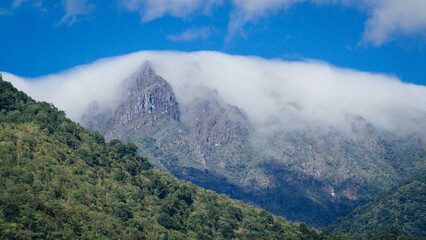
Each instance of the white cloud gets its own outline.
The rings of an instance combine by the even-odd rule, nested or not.
[[[175,35],[169,35],[167,38],[172,41],[193,41],[199,39],[206,39],[210,36],[211,32],[211,29],[208,27],[204,27],[206,28],[196,29],[188,29],[179,34]]]
[[[62,18],[58,24],[59,25],[63,24],[67,22],[68,22],[69,27],[70,26],[77,22],[77,20],[78,16],[82,16],[87,15],[94,9],[94,5],[93,4],[89,4],[88,5],[87,0],[63,0],[62,4],[63,4],[66,13],[64,17]]]
[[[275,14],[279,11],[283,9],[287,8],[296,3],[303,2],[307,0],[264,0],[260,1],[256,0],[231,0],[234,8],[231,14],[230,21],[228,27],[228,38],[232,37],[247,23],[258,19],[259,18],[267,16],[271,16],[271,14]]]
[[[312,2],[316,4],[320,7],[325,4],[337,4],[349,7],[356,7],[362,11],[366,11],[369,17],[365,23],[365,32],[364,30],[362,41],[367,43],[371,43],[377,46],[384,44],[399,35],[408,35],[419,32],[425,34],[426,28],[426,0],[377,0],[373,1],[363,0],[265,0],[261,1],[253,0],[232,0],[234,9],[231,15],[231,19],[228,26],[228,38],[233,37],[236,33],[242,29],[245,24],[258,20],[260,18],[269,17],[296,4],[304,2]]]
[[[23,6],[24,4],[24,2],[27,6],[31,6],[38,10],[42,12],[46,12],[47,10],[47,9],[43,7],[43,1],[45,0],[13,0],[12,4],[9,10],[3,9],[6,15],[7,14],[12,15],[15,10]],[[2,9],[0,9],[0,16],[2,13]]]
[[[142,22],[147,22],[159,18],[163,17],[165,15],[170,15],[176,17],[183,18],[195,12],[205,14],[209,13],[212,8],[216,5],[220,5],[222,2],[222,0],[118,0],[119,4],[120,4],[130,11],[135,11],[140,13]]]
[[[96,100],[105,108],[115,107],[114,97],[120,83],[134,74],[145,60],[149,60],[158,74],[166,79],[172,86],[179,101],[183,105],[200,96],[200,88],[216,89],[225,102],[238,106],[246,112],[251,122],[260,128],[273,126],[285,129],[290,126],[311,125],[327,125],[342,128],[348,127],[347,115],[360,115],[380,129],[392,131],[417,132],[426,137],[426,87],[404,83],[395,77],[340,68],[321,62],[315,62],[268,60],[256,57],[234,56],[216,52],[197,52],[189,53],[165,52],[139,52],[114,58],[105,59],[88,65],[77,67],[61,73],[35,79],[18,80],[3,74],[5,80],[9,80],[36,99],[54,103],[59,109],[63,109],[72,119],[77,120],[92,101]]]
[[[426,0],[382,0],[377,3],[372,11],[372,15],[365,24],[365,30],[363,36],[363,42],[370,42],[377,46],[381,45],[386,42],[391,40],[399,35],[408,35],[416,33],[422,33],[426,35]]]
[[[17,76],[10,73],[4,72],[0,72],[1,75],[3,80],[11,82],[16,88],[22,91],[26,91],[30,92],[29,89],[29,81],[27,81],[23,78]]]

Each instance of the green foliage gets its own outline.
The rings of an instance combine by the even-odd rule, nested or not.
[[[420,237],[426,237],[426,229],[425,225],[426,219],[426,207],[425,203],[426,189],[426,175],[413,179],[381,195],[373,201],[356,209],[346,217],[339,219],[329,226],[329,230],[338,230],[357,234],[364,233],[376,233],[389,229],[394,233],[399,231],[400,233]]]

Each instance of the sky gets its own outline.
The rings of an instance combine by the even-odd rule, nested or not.
[[[255,56],[267,59],[279,59],[287,61],[311,61],[324,62],[337,67],[373,73],[380,73],[397,78],[404,82],[426,86],[426,0],[253,0],[105,0],[101,1],[89,0],[0,0],[0,71],[12,73],[19,76],[33,78],[61,72],[76,66],[91,63],[101,58],[112,57],[144,50],[158,50],[191,52],[204,50],[215,51],[232,55]]]

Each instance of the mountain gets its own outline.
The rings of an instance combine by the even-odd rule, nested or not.
[[[338,219],[328,227],[329,230],[334,231],[350,232],[355,234],[370,233],[375,233],[389,229],[391,227],[397,227],[402,234],[420,237],[426,237],[426,206],[425,202],[426,190],[426,175],[413,179],[398,186],[393,188],[389,191],[380,195],[372,201],[362,206],[357,208],[347,216]]]
[[[137,130],[143,133],[151,132],[155,127],[159,125],[157,122],[163,119],[179,120],[180,115],[176,98],[170,85],[162,78],[156,75],[149,64],[147,62],[142,68],[139,74],[135,76],[133,80],[122,83],[117,101],[123,102],[113,113],[107,110],[99,108],[98,102],[94,102],[90,105],[86,115],[82,115],[82,124],[91,129],[99,131],[109,139],[116,138],[110,132],[113,130],[125,127],[129,129]]]
[[[244,110],[223,100],[217,90],[208,88],[200,88],[196,98],[179,102],[171,85],[163,78],[157,74],[149,62],[145,62],[137,73],[123,82],[119,88],[114,105],[106,106],[101,102],[94,101],[78,122],[90,129],[100,131],[107,140],[118,138],[125,142],[134,142],[140,147],[139,153],[148,157],[155,168],[166,169],[179,178],[218,192],[227,194],[234,198],[240,199],[292,220],[305,222],[312,226],[324,227],[337,218],[344,216],[357,207],[371,200],[380,193],[390,189],[400,183],[425,172],[426,144],[421,134],[409,134],[401,135],[379,129],[359,115],[347,114],[344,129],[327,126],[317,126],[306,124],[302,127],[276,128],[263,128],[250,121]],[[295,110],[301,107],[295,103],[284,105]],[[271,123],[277,120],[271,119]]]
[[[292,223],[281,217],[276,217],[268,212],[218,194],[178,180],[168,173],[151,169],[148,159],[137,154],[137,146],[131,143],[124,144],[118,140],[112,140],[106,143],[104,137],[95,131],[89,131],[65,117],[65,113],[56,109],[52,104],[35,101],[3,80],[0,74],[0,239],[7,239],[325,239],[414,239],[400,234],[395,228],[376,234],[353,236],[339,232],[331,234],[327,231],[318,232],[303,223]]]
[[[321,234],[313,230],[309,230],[305,224],[292,223],[281,217],[276,217],[264,210],[258,209],[227,197],[178,180],[168,173],[150,169],[150,164],[146,158],[137,155],[137,146],[131,143],[125,144],[116,139],[106,143],[104,137],[97,132],[87,130],[66,118],[64,112],[57,110],[53,105],[43,102],[36,102],[23,93],[17,90],[9,83],[2,80],[0,76],[0,239],[7,239],[298,239],[313,238],[329,239],[334,236],[351,237],[344,234],[331,235],[327,232]]]

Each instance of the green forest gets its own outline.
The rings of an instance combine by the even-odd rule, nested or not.
[[[353,235],[337,232],[311,230],[305,223],[293,223],[282,217],[277,217],[264,210],[258,209],[244,203],[178,180],[169,173],[152,169],[147,158],[137,155],[137,146],[131,143],[125,144],[117,140],[105,142],[104,137],[97,132],[87,130],[66,118],[65,113],[55,108],[52,104],[34,101],[24,93],[16,90],[10,83],[0,80],[0,239],[413,239],[413,237],[401,235],[395,226],[376,234]]]
[[[393,225],[398,226],[400,233],[422,237],[426,236],[426,207],[425,203],[426,195],[426,175],[413,179],[399,186],[394,188],[378,197],[373,201],[356,209],[349,215],[339,219],[329,226],[330,231],[337,230],[359,234],[362,233],[369,233],[386,230]]]

